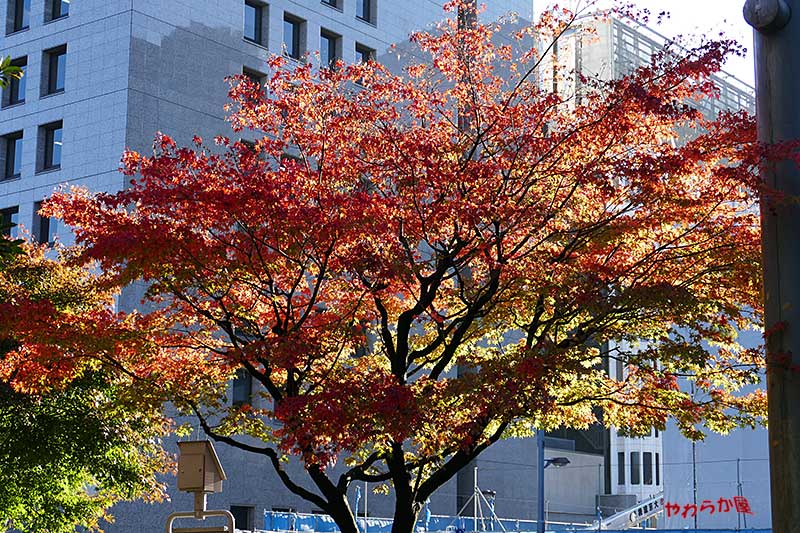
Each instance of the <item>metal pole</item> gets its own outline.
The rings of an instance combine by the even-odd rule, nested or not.
[[[800,373],[791,368],[800,363],[800,284],[797,279],[797,269],[800,263],[800,205],[795,200],[800,194],[800,170],[790,160],[764,164],[761,170],[762,181],[785,194],[787,200],[775,202],[765,198],[761,203],[762,249],[764,276],[765,322],[767,354],[767,382],[769,418],[770,469],[773,533],[787,533],[796,531],[800,520]],[[761,143],[773,143],[800,138],[800,76],[800,0],[746,0],[743,16],[754,29],[758,139]]]
[[[742,489],[741,479],[740,472],[740,458],[737,458],[736,463],[737,487],[737,496],[743,496]],[[737,513],[737,529],[741,529],[741,519],[742,513]]]
[[[697,509],[697,483],[696,460],[696,441],[692,440],[692,473],[693,495],[693,504]],[[697,513],[695,513],[693,519],[693,523],[695,531],[698,527],[697,518]],[[693,400],[694,398],[695,390],[694,386],[694,382],[691,382],[691,396]]]
[[[473,531],[476,532],[478,531],[477,523],[478,517],[478,509],[479,503],[478,490],[478,468],[476,465],[473,470],[474,473],[473,480]]]
[[[470,499],[470,494],[474,492],[473,481],[469,477],[470,468],[476,465],[474,458],[470,463],[461,469],[456,474],[456,507],[459,511],[466,506]],[[467,29],[476,26],[478,21],[477,10],[477,0],[469,0],[461,3],[458,8],[457,19],[459,29]],[[470,129],[469,111],[460,107],[457,112],[458,116],[458,126],[460,131],[464,132]],[[456,369],[457,377],[460,378],[475,371],[467,365],[457,365]],[[466,78],[461,81],[466,82]]]
[[[544,500],[545,502],[544,483],[544,470],[545,466],[544,451],[544,430],[538,430],[536,435],[537,447],[537,458],[538,485],[537,498],[538,507],[537,532],[540,533],[545,533]]]
[[[596,500],[596,510],[597,526],[597,530],[600,531],[602,527],[601,523],[602,517],[600,505],[600,498],[603,492],[602,473],[602,464],[598,462],[598,494]]]
[[[364,485],[364,533],[368,533],[368,521],[367,523],[368,515],[368,509],[367,505],[368,495],[368,484],[365,480]]]

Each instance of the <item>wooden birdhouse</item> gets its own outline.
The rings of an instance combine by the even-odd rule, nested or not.
[[[213,445],[210,441],[188,441],[184,442],[178,442],[179,450],[177,485],[179,490],[189,492],[217,493],[222,491],[222,482],[226,477]]]

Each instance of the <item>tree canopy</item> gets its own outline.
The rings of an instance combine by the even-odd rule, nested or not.
[[[152,157],[128,151],[122,161],[131,186],[113,194],[76,190],[56,194],[47,209],[74,227],[82,261],[98,263],[110,287],[144,279],[157,310],[128,316],[159,332],[144,355],[121,346],[104,352],[104,361],[166,391],[178,407],[197,415],[209,436],[270,460],[287,488],[332,515],[344,533],[357,531],[345,494],[351,481],[391,482],[396,500],[394,532],[409,533],[425,500],[481,452],[504,436],[527,435],[535,428],[584,427],[599,421],[636,433],[664,427],[670,416],[688,436],[698,437],[701,424],[718,431],[759,421],[765,410],[764,394],[734,395],[737,388],[756,381],[760,355],[737,344],[737,331],[761,324],[757,167],[767,152],[755,142],[754,119],[742,110],[705,118],[694,103],[716,95],[712,78],[726,55],[740,51],[733,41],[706,41],[691,49],[670,47],[620,80],[604,81],[581,76],[580,94],[563,94],[541,84],[538,72],[552,45],[526,51],[495,37],[502,28],[490,24],[460,25],[454,20],[410,38],[416,52],[401,75],[375,62],[326,69],[273,56],[264,87],[242,76],[232,80],[231,125],[257,137],[253,144],[218,138],[212,147],[195,137],[194,147],[180,147],[167,135],[158,135]],[[242,368],[260,384],[265,403],[228,407],[222,400],[226,380]],[[535,27],[518,30],[518,39],[547,34],[559,39],[576,17],[566,10],[552,10]],[[309,478],[291,479],[279,458],[299,455]],[[627,370],[622,378],[604,370],[618,360]],[[695,381],[694,397],[678,386],[681,377]],[[339,459],[349,465],[335,478],[329,466]],[[59,373],[44,371],[42,380],[70,375],[63,367]]]
[[[155,474],[165,472],[170,464],[158,438],[168,433],[169,423],[160,413],[158,402],[148,403],[138,398],[136,386],[119,371],[98,362],[105,346],[121,343],[120,328],[116,328],[112,341],[103,337],[99,317],[113,318],[107,292],[98,289],[97,280],[83,269],[46,256],[49,248],[26,244],[16,253],[7,253],[0,263],[0,362],[3,371],[0,383],[0,494],[0,521],[4,527],[24,531],[73,532],[78,525],[91,530],[99,529],[102,519],[111,520],[106,510],[118,501],[142,498],[158,501],[165,493]]]

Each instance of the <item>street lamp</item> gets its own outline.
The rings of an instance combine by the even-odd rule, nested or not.
[[[544,456],[544,440],[545,434],[543,430],[537,430],[538,474],[538,512],[537,529],[538,533],[545,533],[544,504],[544,469],[551,465],[558,468],[566,465],[570,463],[569,459],[565,457],[558,457],[547,459]]]

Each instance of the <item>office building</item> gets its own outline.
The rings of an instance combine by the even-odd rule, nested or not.
[[[57,187],[67,184],[110,193],[124,188],[126,180],[118,171],[120,155],[127,148],[149,153],[155,131],[163,131],[185,146],[195,134],[205,138],[231,134],[223,109],[228,88],[225,76],[243,73],[257,78],[265,75],[268,55],[278,52],[300,61],[306,53],[319,54],[321,61],[394,60],[392,45],[402,46],[410,32],[429,27],[443,16],[442,1],[412,0],[216,0],[1,0],[0,13],[6,22],[0,55],[9,55],[27,74],[3,92],[0,113],[0,218],[18,223],[38,241],[71,240],[68,230],[36,214],[39,203]],[[548,455],[569,457],[570,465],[546,471],[547,514],[550,521],[587,522],[595,516],[598,496],[623,496],[623,506],[660,493],[668,479],[660,434],[634,440],[601,429],[584,432],[558,432],[547,437]],[[219,446],[218,450],[229,478],[222,494],[209,497],[209,507],[233,509],[240,528],[262,527],[261,510],[317,511],[308,503],[288,493],[263,457]],[[479,488],[496,492],[496,513],[507,518],[532,519],[536,517],[536,447],[534,439],[513,439],[492,447],[477,460]],[[615,20],[598,29],[596,43],[572,41],[565,35],[560,44],[560,61],[569,56],[585,72],[614,78],[648,57],[656,43],[642,31]],[[122,504],[113,510],[118,522],[106,528],[109,533],[130,533],[161,528],[170,511],[192,509],[190,496],[172,492],[172,503],[162,505]],[[436,514],[455,514],[475,473],[468,470],[436,493],[430,507]],[[492,1],[482,17],[488,21],[515,11],[523,22],[533,17],[531,0]],[[734,107],[747,101],[748,91],[726,84],[719,105]],[[368,513],[374,516],[390,516],[390,498],[370,494]],[[252,394],[250,382],[232,385],[231,399]],[[136,296],[122,301],[122,306],[136,306]]]

